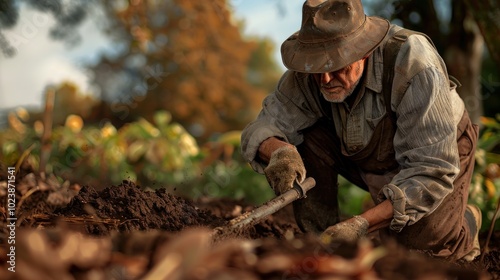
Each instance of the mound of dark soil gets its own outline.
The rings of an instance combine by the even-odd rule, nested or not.
[[[54,214],[66,217],[91,217],[98,221],[109,221],[104,225],[87,225],[87,233],[99,235],[106,234],[110,231],[129,232],[139,230],[157,229],[172,232],[179,231],[187,227],[201,226],[214,227],[223,225],[226,221],[207,212],[199,210],[190,202],[182,198],[176,197],[162,189],[154,191],[145,191],[131,182],[125,181],[118,186],[112,186],[98,192],[91,187],[83,187],[78,195],[74,197],[66,207],[56,210]]]

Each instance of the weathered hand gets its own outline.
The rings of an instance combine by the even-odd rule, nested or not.
[[[366,235],[369,227],[368,221],[364,218],[360,216],[354,216],[354,217],[345,221],[336,224],[327,228],[320,236],[321,240],[325,243],[346,242],[350,243],[354,243]]]
[[[293,183],[296,178],[300,184],[305,179],[306,171],[300,155],[294,146],[287,145],[276,149],[272,154],[268,165],[264,170],[265,175],[270,185],[276,194],[279,195],[293,187]]]

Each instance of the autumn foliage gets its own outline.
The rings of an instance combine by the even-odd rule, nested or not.
[[[113,59],[105,59],[95,67],[97,83],[101,86],[105,96],[112,105],[111,107],[116,116],[127,119],[135,115],[150,118],[156,110],[166,110],[171,112],[174,120],[186,126],[191,133],[198,137],[207,137],[214,133],[243,128],[245,124],[254,118],[266,91],[255,82],[251,83],[248,78],[251,71],[250,67],[258,67],[249,60],[260,57],[254,53],[268,51],[260,44],[243,38],[225,0],[209,1],[134,1],[122,7],[107,6],[108,12],[117,14],[110,31],[127,45],[128,51]],[[130,83],[113,92],[112,79],[122,80],[126,79]]]

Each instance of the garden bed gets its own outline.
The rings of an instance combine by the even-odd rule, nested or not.
[[[240,201],[218,198],[205,198],[194,201],[179,197],[162,189],[147,190],[127,181],[98,191],[89,186],[67,185],[63,186],[47,183],[45,187],[35,191],[23,180],[18,187],[19,202],[24,195],[17,212],[16,247],[16,273],[8,271],[6,239],[9,233],[6,226],[2,225],[2,238],[0,279],[238,279],[459,279],[500,279],[500,233],[496,232],[491,239],[488,252],[471,263],[459,261],[453,263],[431,258],[417,252],[411,252],[395,244],[378,244],[377,239],[360,242],[355,246],[343,244],[333,246],[321,243],[316,236],[301,233],[294,222],[292,210],[288,207],[256,224],[243,230],[222,235],[214,235],[214,228],[223,227],[227,221],[253,208]],[[481,234],[481,244],[485,243],[486,234]],[[5,217],[5,207],[3,202],[1,209]]]

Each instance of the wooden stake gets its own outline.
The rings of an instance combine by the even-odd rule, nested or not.
[[[484,260],[485,255],[488,251],[489,242],[491,238],[493,231],[495,227],[496,220],[500,211],[500,199],[498,199],[498,201],[495,213],[492,219],[492,223],[491,223],[486,241],[481,255],[480,262],[482,263]]]
[[[45,109],[43,117],[44,130],[41,139],[41,147],[40,158],[39,173],[45,173],[47,164],[50,157],[51,151],[51,142],[50,140],[52,132],[54,102],[55,96],[55,92],[52,88],[47,90],[45,98]]]

